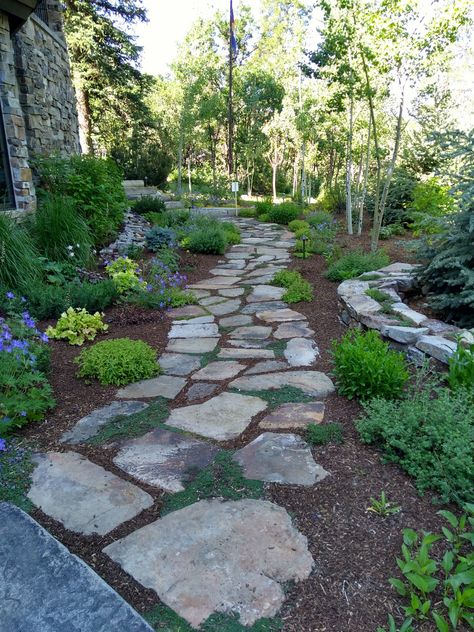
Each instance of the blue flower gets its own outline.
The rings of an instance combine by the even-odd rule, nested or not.
[[[26,417],[27,415],[26,411],[21,411],[20,414],[21,417]]]
[[[2,451],[6,451],[7,447],[6,441],[5,440],[0,438],[0,452]]]
[[[13,294],[10,290],[9,292],[6,293],[6,298],[11,300],[15,298],[14,292]]]

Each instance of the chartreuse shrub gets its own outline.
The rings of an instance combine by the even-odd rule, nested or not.
[[[311,301],[313,298],[313,289],[310,283],[304,279],[300,273],[296,271],[283,270],[276,273],[272,279],[271,284],[276,286],[288,288],[282,297],[282,300],[288,303],[295,303],[303,301]]]
[[[472,344],[467,347],[464,346],[459,336],[456,350],[453,355],[449,358],[448,365],[449,363],[448,383],[452,389],[463,388],[468,388],[472,389],[474,394],[474,344]]]
[[[114,283],[119,294],[123,294],[131,290],[135,290],[141,288],[145,288],[146,284],[140,276],[141,272],[135,261],[127,257],[119,257],[114,261],[107,264],[106,270]]]
[[[239,217],[246,218],[251,218],[256,217],[257,214],[255,209],[251,208],[243,208],[238,211]]]
[[[310,229],[310,225],[307,221],[296,219],[287,224],[290,231],[295,232],[303,229],[305,230]]]
[[[156,351],[144,341],[124,338],[99,342],[84,351],[74,360],[79,366],[78,377],[94,378],[104,385],[111,384],[120,386],[152,377],[160,373],[160,368],[156,358]]]
[[[30,236],[26,230],[20,225],[12,220],[5,213],[0,213],[0,285],[10,290],[24,290],[25,288],[38,282],[41,275],[41,267],[38,253]]]
[[[366,253],[361,250],[355,250],[343,256],[331,263],[328,269],[327,276],[331,281],[341,281],[353,278],[365,273],[387,266],[390,262],[389,256],[383,251],[379,251]]]
[[[274,222],[278,224],[288,224],[292,221],[297,219],[301,212],[301,208],[297,204],[290,202],[284,202],[284,203],[272,205],[272,207],[268,213],[268,217],[270,222]]]
[[[423,627],[431,623],[438,632],[451,632],[451,630],[465,630],[473,627],[474,603],[474,557],[472,553],[472,545],[474,541],[474,504],[466,504],[463,515],[457,516],[450,511],[444,510],[437,513],[446,520],[441,533],[417,532],[411,529],[404,529],[401,555],[396,561],[402,576],[389,579],[391,585],[404,600],[403,608],[405,619],[398,630],[408,632],[415,630],[414,624],[420,623]],[[388,632],[397,632],[398,628],[393,616],[389,614],[389,625]],[[385,628],[378,628],[377,632],[386,632]]]
[[[160,198],[152,196],[143,196],[134,202],[133,206],[133,210],[137,213],[141,214],[150,213],[161,213],[166,211],[166,206],[164,200]]]
[[[86,266],[91,262],[93,242],[89,227],[84,218],[80,215],[72,198],[56,195],[46,195],[41,200],[32,225],[32,233],[39,251],[50,260],[60,262],[69,262],[81,266]]]
[[[434,234],[442,232],[444,227],[443,218],[456,210],[456,201],[450,191],[450,187],[441,184],[437,178],[433,177],[423,182],[418,183],[415,187],[412,194],[412,200],[407,208],[409,214],[413,219],[411,227],[415,236],[423,234]]]
[[[472,502],[474,498],[474,412],[472,393],[465,389],[454,390],[431,386],[427,388],[410,389],[405,398],[398,402],[381,395],[364,404],[365,414],[356,424],[361,440],[365,443],[373,444],[383,450],[385,460],[398,464],[415,479],[415,485],[421,493],[431,488],[442,502]]]
[[[122,221],[124,212],[128,205],[122,184],[122,173],[115,163],[110,159],[97,158],[91,155],[76,155],[66,158],[55,156],[37,159],[36,168],[40,178],[40,186],[47,191],[55,195],[71,198],[74,202],[77,210],[87,223],[96,244],[103,244],[116,232]]]
[[[66,340],[72,345],[81,345],[86,341],[90,341],[94,340],[98,333],[106,332],[109,326],[103,323],[103,315],[98,312],[91,314],[87,312],[84,308],[76,308],[70,307],[65,313],[64,311],[54,327],[50,326],[45,332],[50,338],[58,340]]]
[[[334,374],[336,378],[339,393],[351,399],[355,397],[368,401],[374,397],[383,397],[387,399],[393,399],[401,396],[409,376],[407,364],[403,355],[390,349],[388,344],[381,339],[376,331],[372,330],[363,333],[359,330],[352,329],[347,332],[340,341],[333,341],[332,352],[334,363]]]

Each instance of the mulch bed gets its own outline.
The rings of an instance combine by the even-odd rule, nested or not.
[[[327,400],[325,421],[342,423],[345,443],[314,448],[315,460],[331,473],[324,481],[311,488],[267,484],[267,497],[287,509],[299,530],[308,538],[309,547],[315,561],[315,569],[308,580],[288,588],[287,598],[281,614],[284,632],[372,632],[387,622],[387,612],[401,613],[401,602],[388,584],[388,579],[397,573],[395,558],[400,552],[402,528],[439,530],[441,522],[429,496],[420,497],[409,478],[395,466],[382,464],[377,450],[361,444],[353,423],[361,413],[361,405],[333,394]],[[141,613],[159,602],[155,593],[142,587],[101,551],[109,543],[158,518],[163,502],[163,494],[160,490],[138,483],[112,464],[116,446],[64,446],[58,443],[59,436],[84,415],[113,400],[116,388],[84,383],[75,377],[76,368],[72,359],[81,351],[64,343],[52,342],[52,382],[58,405],[43,424],[26,427],[22,434],[43,450],[74,450],[141,487],[154,497],[153,506],[105,536],[82,536],[70,532],[37,509],[32,515],[72,552],[83,559]],[[329,373],[331,369],[331,341],[340,337],[345,330],[338,317],[336,285],[325,277],[326,264],[322,257],[314,256],[306,260],[294,260],[291,265],[313,284],[315,295],[314,302],[298,304],[294,307],[308,318],[321,353],[316,369]],[[170,319],[163,313],[125,306],[107,310],[106,319],[110,326],[110,337],[142,338],[161,352],[166,345]],[[183,253],[181,270],[187,273],[190,283],[207,277],[209,269],[215,266],[220,257],[194,255]],[[402,506],[401,513],[384,519],[367,511],[372,496],[380,497],[381,491],[385,491],[389,500]],[[236,449],[258,436],[261,413],[238,440],[219,445]],[[400,247],[391,242],[383,242],[395,260],[409,260],[406,251],[396,253]],[[369,236],[351,240],[350,247],[367,246]],[[171,408],[185,404],[183,392],[170,404]],[[425,631],[434,629],[430,626],[418,629]]]

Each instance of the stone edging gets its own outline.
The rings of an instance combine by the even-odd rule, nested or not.
[[[406,353],[409,359],[419,363],[427,357],[436,359],[446,364],[456,349],[455,335],[461,335],[466,344],[474,343],[473,333],[428,317],[412,309],[402,301],[406,292],[415,287],[415,275],[416,265],[401,263],[395,263],[370,273],[364,274],[357,278],[344,281],[338,286],[338,294],[341,320],[346,326],[378,330],[390,343],[393,347]],[[383,292],[392,298],[391,313],[385,313],[381,304],[366,294],[367,290],[372,288]],[[402,326],[399,319],[412,322],[412,326]],[[369,276],[377,275],[378,279],[363,280]]]

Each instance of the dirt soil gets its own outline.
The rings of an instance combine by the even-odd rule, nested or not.
[[[315,460],[331,473],[324,481],[311,488],[270,484],[266,486],[267,497],[287,509],[297,527],[308,539],[309,547],[315,561],[315,569],[308,580],[288,588],[287,598],[281,614],[284,632],[373,632],[387,623],[387,613],[400,615],[402,602],[388,584],[389,577],[397,575],[396,557],[400,552],[403,528],[439,530],[441,523],[430,495],[420,498],[409,478],[395,466],[384,465],[376,449],[361,444],[353,422],[361,413],[361,405],[334,394],[327,400],[325,422],[340,422],[344,428],[344,444],[318,447],[313,449]],[[163,492],[139,483],[114,466],[112,459],[118,448],[112,446],[73,446],[74,450],[141,487],[155,498],[153,506],[105,536],[82,536],[65,530],[62,525],[35,509],[32,515],[73,553],[82,558],[136,609],[142,614],[159,602],[154,591],[143,588],[101,551],[109,543],[158,518],[163,502]],[[42,450],[67,450],[72,448],[58,443],[59,436],[84,415],[114,399],[115,388],[86,383],[75,377],[76,368],[72,360],[81,350],[60,342],[53,342],[51,380],[58,405],[43,424],[27,426],[21,433]],[[345,330],[338,317],[336,285],[325,277],[326,264],[322,257],[314,256],[306,260],[294,260],[292,266],[313,284],[315,297],[311,303],[296,304],[295,308],[307,316],[321,353],[316,370],[331,372],[331,341],[340,337]],[[109,337],[142,338],[162,353],[166,343],[170,320],[167,314],[125,306],[107,310],[106,319],[111,326]],[[219,257],[184,254],[181,270],[188,274],[190,283],[207,277],[209,269],[215,266]],[[387,519],[367,511],[371,497],[379,497],[382,490],[393,503],[401,506],[401,512]],[[259,435],[258,425],[262,412],[239,439],[220,446],[236,449]],[[388,243],[388,250],[395,260],[409,260],[394,252],[398,246]],[[169,404],[171,408],[184,404],[184,393]],[[418,628],[423,632],[435,629],[428,626]],[[365,245],[369,237],[365,236],[359,241]]]

